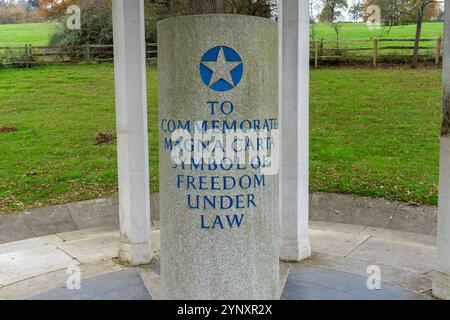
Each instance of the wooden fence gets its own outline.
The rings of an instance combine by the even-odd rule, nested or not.
[[[412,58],[414,46],[414,39],[395,38],[381,38],[379,39],[357,40],[314,40],[310,42],[311,60],[317,68],[321,62],[330,61],[370,61],[375,68],[378,62],[385,61],[408,61]],[[31,45],[8,47],[0,47],[0,65],[29,67],[40,64],[95,62],[113,62],[113,45],[107,45],[50,46],[35,46]],[[421,39],[419,49],[419,59],[424,60],[433,60],[436,65],[440,63],[443,42],[440,37],[434,39],[428,38]],[[153,43],[147,45],[147,58],[149,62],[155,62],[157,57],[157,45]]]
[[[321,61],[334,60],[352,60],[361,59],[370,61],[375,68],[379,61],[407,61],[412,59],[415,39],[396,38],[381,38],[379,39],[357,40],[342,40],[338,41],[332,40],[321,40],[311,41],[311,56],[316,69]],[[424,60],[434,60],[435,65],[439,65],[441,59],[442,45],[442,39],[439,37],[434,39],[430,38],[424,38],[420,40],[419,47],[419,59]]]
[[[113,45],[90,45],[50,46],[34,46],[30,44],[23,46],[18,46],[0,47],[0,65],[7,66],[20,66],[29,68],[34,65],[46,64],[67,63],[94,62],[112,62],[114,57]],[[147,56],[148,62],[156,61],[157,53],[157,44],[147,44]]]

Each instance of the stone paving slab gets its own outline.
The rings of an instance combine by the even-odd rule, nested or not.
[[[334,223],[319,221],[310,221],[310,228],[314,230],[330,231],[335,232],[339,232],[355,234],[359,234],[363,232],[367,227],[362,225],[342,224],[343,223]]]
[[[97,228],[95,227],[113,226],[118,228],[119,222],[118,210],[113,210],[113,198],[108,198],[106,199],[99,199],[92,201],[88,201],[73,203],[68,204],[67,207],[78,229]]]
[[[432,276],[428,274],[424,275],[403,268],[395,267],[384,264],[377,263],[376,265],[380,268],[382,282],[398,285],[414,293],[422,293],[430,291],[432,287]],[[357,274],[366,277],[368,276],[368,268],[374,265],[374,262],[347,257],[342,257],[320,253],[315,253],[312,258],[298,264],[302,266],[321,267],[344,272]]]
[[[426,206],[414,206],[408,205],[404,203],[399,203],[396,209],[392,220],[389,226],[390,229],[403,230],[401,231],[427,234],[431,234],[436,226],[438,212],[436,207]]]
[[[24,280],[61,269],[67,270],[69,266],[81,264],[88,264],[116,258],[118,253],[119,239],[119,231],[108,228],[93,228],[95,229],[82,230],[58,234],[59,235],[46,236],[2,244],[0,246],[0,286],[6,286],[16,282]],[[156,256],[160,250],[159,237],[159,230],[151,232],[152,248]]]
[[[160,286],[161,288],[160,281],[160,274],[156,272],[155,271],[155,266],[157,266],[158,271],[159,269],[159,265],[153,264],[154,265],[150,265],[139,267],[138,270],[139,274],[143,281],[147,290],[152,298],[152,299],[157,300],[161,299]]]
[[[66,268],[46,273],[0,288],[0,299],[19,299],[23,300],[40,293],[45,292],[58,287],[65,287],[66,285],[68,274]],[[106,261],[102,261],[90,264],[82,264],[78,266],[80,269],[82,278],[87,278],[103,274],[125,270],[128,270],[128,268],[119,264],[114,260],[110,260]]]
[[[55,245],[45,245],[38,247],[5,253],[0,255],[0,284],[4,286],[42,274],[61,269],[65,269],[70,265],[78,265],[79,263],[73,260],[71,256],[58,249]]]
[[[319,225],[315,222],[311,224],[311,240],[313,251],[332,255],[349,257],[376,263],[380,263],[424,274],[433,270],[437,263],[436,250],[436,238],[431,236],[424,235],[385,229],[364,227],[360,232],[357,225],[349,228],[345,225],[321,222]],[[365,241],[361,241],[365,236]]]
[[[56,206],[48,208],[37,209],[32,212],[22,214],[26,222],[31,228],[36,237],[55,234],[62,229],[66,231],[72,231],[78,229],[67,207],[63,205],[61,206]]]
[[[59,243],[63,241],[61,238],[55,235],[45,236],[41,237],[28,239],[2,244],[0,246],[0,255],[5,253],[23,250],[30,249],[47,245]]]
[[[117,198],[105,198],[101,199],[90,200],[43,208],[35,209],[30,211],[19,213],[13,213],[5,215],[0,215],[0,244],[15,241],[77,230],[81,230],[95,228],[111,228],[118,229],[119,225],[119,207]],[[159,193],[153,193],[149,195],[151,199],[152,225],[159,221]]]
[[[119,233],[118,228],[110,227],[101,227],[99,228],[92,228],[80,230],[69,232],[58,233],[57,236],[64,241],[70,242],[71,241],[81,240],[94,238],[99,237],[103,237],[107,234],[113,234],[118,235]]]
[[[0,244],[8,242],[21,240],[31,238],[36,236],[31,228],[26,222],[22,214],[9,214],[0,216]]]
[[[354,197],[345,195],[328,193],[316,193],[311,196],[310,203],[310,211],[311,216],[314,220],[335,223],[339,223],[343,224],[347,223],[350,218],[350,216],[354,202]]]
[[[119,234],[117,233],[106,233],[105,235],[96,237],[59,243],[55,245],[69,255],[82,263],[91,263],[100,260],[105,260],[117,258],[118,254],[118,249],[120,241]]]
[[[109,273],[81,280],[81,288],[78,290],[70,290],[65,287],[56,288],[49,291],[32,296],[29,300],[151,300],[151,297],[145,286],[143,281],[140,276],[139,272],[135,269]]]
[[[369,226],[384,228],[388,228],[392,221],[394,217],[396,208],[398,207],[399,203],[383,199],[371,198],[361,197],[363,198],[354,198],[354,202],[349,215],[348,223]]]
[[[371,237],[368,235],[362,235],[350,233],[336,232],[328,230],[324,230],[310,229],[310,238],[311,246],[315,251],[339,256],[346,256],[349,254],[368,239]],[[331,238],[334,241],[330,241]]]
[[[431,271],[437,266],[437,255],[436,248],[432,247],[413,245],[409,243],[400,242],[379,238],[369,238],[364,244],[353,251],[349,256],[350,257],[370,261],[374,263],[382,263],[393,266],[403,268],[423,274]]]
[[[64,242],[57,243],[56,246],[68,254],[82,263],[91,263],[96,261],[117,258],[118,254],[118,249],[120,241],[119,231],[107,231],[101,232],[102,229],[94,228],[95,229],[58,234],[61,238],[67,240]],[[152,249],[155,253],[160,251],[159,230],[155,230],[151,232]]]
[[[401,231],[388,229],[376,228],[366,227],[358,233],[365,235],[369,235],[373,237],[400,242],[406,243],[410,243],[412,245],[424,246],[429,247],[435,247],[437,239],[436,236],[427,235]]]
[[[436,236],[437,216],[437,207],[424,205],[419,206],[402,202],[383,199],[336,194],[322,193],[316,193],[311,196],[310,209],[310,220],[319,221],[360,225],[404,231],[432,235]]]
[[[421,300],[426,298],[425,296],[411,293],[407,290],[395,285],[385,283],[381,283],[381,290],[370,290],[367,286],[367,277],[345,272],[332,270],[319,267],[304,267],[298,266],[292,266],[281,298],[284,300],[411,300]]]

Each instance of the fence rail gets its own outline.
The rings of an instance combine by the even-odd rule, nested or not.
[[[314,40],[310,41],[311,60],[316,68],[323,62],[332,60],[339,61],[356,61],[367,60],[376,68],[378,62],[385,61],[392,61],[398,59],[405,61],[412,58],[415,38],[377,38],[375,39],[347,40]],[[34,46],[30,44],[22,46],[16,46],[0,47],[0,65],[7,66],[20,66],[29,68],[34,65],[45,64],[91,62],[112,62],[114,57],[113,46],[97,44],[58,46]],[[419,51],[419,58],[423,60],[433,60],[436,65],[440,65],[442,49],[442,38],[424,38],[420,40]],[[157,57],[157,46],[154,42],[147,45],[147,62],[155,62]]]
[[[317,40],[311,41],[310,51],[316,69],[321,61],[332,60],[346,60],[365,59],[371,61],[373,66],[376,67],[378,62],[383,61],[391,61],[395,59],[400,59],[404,60],[412,58],[413,54],[415,39],[409,38],[374,38],[376,39],[358,40]],[[441,62],[442,40],[440,36],[438,38],[421,38],[419,44],[419,57],[423,60],[433,60],[437,66]],[[382,44],[386,42],[386,46]],[[432,43],[429,45],[425,44]]]
[[[16,46],[0,47],[0,65],[7,66],[17,66],[30,67],[34,65],[45,64],[69,63],[92,62],[112,62],[114,57],[113,45],[94,45],[90,44],[84,45],[52,46],[35,46],[27,44],[23,46]],[[157,45],[153,43],[147,45],[147,58],[148,62],[155,61],[157,56]]]

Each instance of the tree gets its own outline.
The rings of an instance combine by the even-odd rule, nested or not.
[[[265,17],[269,18],[273,16],[273,12],[276,6],[276,1],[264,0],[228,0],[225,7],[228,7],[229,13],[238,14],[251,15]]]
[[[365,8],[373,4],[377,5],[380,7],[385,25],[396,25],[410,23],[416,23],[416,30],[415,34],[413,55],[411,67],[416,68],[418,63],[420,39],[423,22],[429,20],[439,17],[440,11],[440,1],[432,0],[365,0]]]
[[[379,7],[382,14],[382,20],[385,26],[393,26],[402,24],[404,21],[404,17],[398,9],[402,0],[364,0],[364,14],[363,18],[365,21],[374,13],[369,11],[369,6],[375,5]]]
[[[330,23],[332,27],[335,32],[337,42],[339,39],[339,34],[341,25],[339,20],[342,15],[342,10],[347,8],[347,0],[323,0],[323,8],[320,17],[320,21]],[[336,42],[336,47],[338,47],[340,43]]]
[[[57,26],[57,31],[51,37],[49,41],[49,45],[73,45],[96,44],[112,44],[112,2],[107,0],[82,0],[66,1],[64,0],[60,3],[45,8],[47,16],[51,19],[60,22]],[[81,17],[81,29],[77,30],[68,29],[66,22],[68,17],[66,13],[67,8],[75,2],[80,7]]]
[[[9,15],[10,23],[22,23],[26,21],[27,13],[27,11],[23,8],[17,7],[13,7],[9,9]]]
[[[59,21],[59,30],[50,38],[50,44],[55,45],[80,45],[89,43],[92,44],[112,44],[112,4],[111,0],[40,0],[40,10],[44,16],[51,20]],[[212,13],[219,13],[223,12],[265,16],[270,18],[274,2],[273,0],[144,0],[145,16],[146,38],[146,42],[156,42],[156,25],[158,20],[173,16],[193,14]],[[72,30],[68,29],[65,22],[67,18],[66,12],[68,7],[75,4],[81,7],[81,30]]]
[[[414,48],[412,62],[411,67],[413,68],[417,68],[419,51],[420,40],[422,25],[424,18],[426,14],[426,9],[428,8],[432,8],[433,10],[432,4],[437,4],[437,1],[431,0],[415,0],[417,1],[412,1],[414,4],[413,10],[415,10],[417,15],[416,31],[415,35]]]
[[[316,38],[316,29],[317,23],[319,19],[320,14],[317,14],[320,8],[320,5],[319,0],[310,0],[310,38],[313,40],[317,39]]]
[[[188,0],[189,14],[206,14],[223,13],[238,14],[259,16],[268,18],[271,17],[276,6],[276,0]]]
[[[8,24],[11,23],[10,16],[10,9],[15,6],[13,5],[15,4],[14,1],[10,0],[0,0],[0,23],[4,24]]]
[[[39,7],[39,0],[28,0],[28,5],[32,10],[40,8]]]
[[[410,0],[408,1],[404,0],[410,5],[410,9],[407,13],[411,16],[416,19],[416,34],[414,38],[414,47],[413,56],[411,64],[411,68],[416,69],[419,61],[419,56],[420,36],[422,32],[422,26],[423,22],[428,16],[433,15],[438,16],[439,14],[438,2],[433,0]]]
[[[76,5],[85,6],[86,2],[85,1],[69,0],[53,1],[55,0],[39,0],[39,10],[43,16],[50,20],[58,20],[63,18],[66,12],[66,9],[71,5]]]
[[[348,11],[351,18],[355,23],[357,22],[363,17],[364,13],[364,5],[360,2],[355,2],[350,6],[349,11]]]
[[[188,4],[189,10],[189,14],[193,15],[198,14],[207,14],[224,13],[226,12],[226,8],[227,0],[201,0],[203,1],[195,0],[189,0]]]
[[[329,23],[333,23],[337,21],[342,15],[342,10],[346,8],[347,8],[347,0],[322,0],[323,7],[320,16],[320,21],[322,22]]]
[[[371,13],[366,10],[371,5],[376,5],[380,8],[382,15],[382,20],[385,26],[393,26],[400,25],[417,23],[418,15],[417,7],[420,0],[364,0],[364,20],[366,20]],[[440,6],[438,1],[434,1],[427,5],[423,14],[422,21],[428,21],[436,18],[439,16]]]
[[[0,0],[0,24],[22,23],[31,22],[39,22],[43,20],[42,17],[37,14],[35,8],[31,6],[28,0]]]
[[[174,0],[150,0],[148,4],[153,5],[154,11],[157,17],[160,18],[165,18],[170,17],[174,15],[176,1]]]

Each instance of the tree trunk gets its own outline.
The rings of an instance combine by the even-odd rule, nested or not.
[[[338,29],[335,30],[336,34],[336,48],[339,49],[339,33]],[[339,51],[338,54],[339,56]]]
[[[415,40],[414,45],[414,49],[411,67],[413,68],[417,68],[419,51],[420,39],[422,24],[422,22],[424,10],[420,10],[418,16],[416,30]]]
[[[189,0],[188,4],[189,6],[189,12],[191,15],[200,14],[212,14],[225,13],[226,11],[226,0]]]

